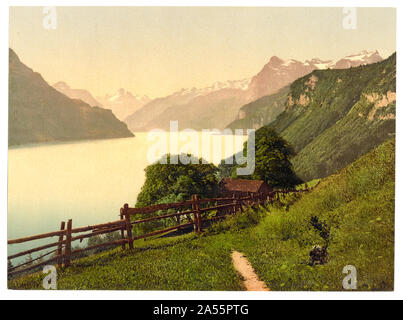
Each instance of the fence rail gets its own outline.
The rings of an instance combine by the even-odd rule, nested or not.
[[[80,253],[104,247],[121,246],[123,250],[134,248],[134,241],[147,238],[177,230],[193,227],[194,232],[198,233],[202,232],[204,224],[222,219],[239,211],[243,211],[245,207],[269,203],[289,193],[305,192],[309,190],[306,186],[305,190],[279,190],[266,193],[252,193],[242,196],[233,195],[232,197],[199,199],[198,195],[193,195],[191,200],[180,202],[154,205],[142,208],[130,208],[126,203],[120,210],[120,220],[101,224],[77,228],[73,228],[72,219],[62,223],[59,231],[52,232],[30,236],[23,238],[8,240],[8,245],[19,244],[37,240],[58,237],[58,241],[27,250],[8,256],[9,261],[23,256],[53,248],[54,249],[41,255],[37,258],[8,269],[8,275],[13,276],[31,271],[47,264],[56,263],[60,267],[70,267],[72,257]],[[176,225],[140,235],[133,236],[133,227],[140,224],[171,218],[177,218]],[[72,242],[110,233],[120,231],[121,239],[77,249],[72,250]],[[157,212],[161,214],[156,216],[133,219],[136,215],[149,215]],[[44,262],[43,259],[51,254],[55,255]],[[214,216],[207,217],[208,212],[214,212]],[[186,216],[187,221],[181,221],[181,216]],[[32,265],[33,261],[41,261]],[[166,212],[174,209],[176,212]]]

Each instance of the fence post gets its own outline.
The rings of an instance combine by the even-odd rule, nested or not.
[[[66,241],[65,254],[65,258],[64,267],[69,267],[71,263],[71,259],[72,241],[72,219],[70,219],[67,224]]]
[[[197,194],[193,194],[195,195],[192,195],[192,210],[194,211],[193,215],[194,225],[194,232],[197,233],[201,232],[201,219],[200,208],[199,199]]]
[[[196,193],[195,197],[196,203],[197,218],[198,224],[198,232],[201,233],[202,229],[202,220],[201,216],[200,207],[199,197]]]
[[[239,208],[242,213],[243,211],[243,203],[242,196],[241,194],[239,201]]]
[[[181,224],[180,218],[179,214],[177,217],[176,215],[176,222],[178,226]],[[180,213],[180,211],[178,210],[176,210],[176,213]]]
[[[192,195],[192,206],[193,216],[193,220],[194,232],[197,233],[197,216],[195,210],[196,212],[196,207],[195,196],[197,195]]]
[[[125,219],[123,212],[124,214],[124,210],[122,207],[120,210],[120,220],[124,221]],[[125,238],[124,232],[125,228],[122,223],[121,235],[121,239],[124,240]],[[125,250],[126,246],[127,245],[123,242],[121,246],[123,251]]]
[[[58,266],[61,267],[63,263],[63,242],[64,234],[61,234],[59,237],[59,242],[57,254],[58,256]],[[61,224],[60,232],[65,230],[65,223],[64,220]]]
[[[123,208],[123,213],[125,217],[126,223],[127,238],[128,238],[129,249],[133,249],[134,248],[133,243],[132,231],[132,227],[130,219],[130,215],[128,212],[129,205],[126,203]]]
[[[232,203],[233,201],[233,214],[235,214],[237,209],[237,202],[235,193],[233,193],[232,198],[233,198]]]

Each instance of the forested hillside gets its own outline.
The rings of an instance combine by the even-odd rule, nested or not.
[[[269,127],[275,128],[294,148],[297,154],[292,160],[297,173],[302,179],[307,180],[327,176],[342,168],[395,134],[396,94],[396,53],[382,62],[364,66],[340,70],[315,70],[310,74],[295,81],[291,86],[285,105],[285,109]]]
[[[284,110],[284,106],[287,99],[290,88],[287,86],[275,93],[274,94],[265,96],[255,101],[249,103],[243,106],[238,113],[237,119],[230,123],[228,127],[232,129],[257,129],[272,122]]]

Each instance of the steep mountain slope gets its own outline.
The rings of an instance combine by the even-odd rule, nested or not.
[[[297,79],[311,72],[316,69],[315,65],[309,63],[305,63],[295,60],[288,60],[286,61],[274,56],[270,60],[257,75],[253,77],[247,93],[249,101],[253,101],[261,97],[272,94],[291,83]]]
[[[396,80],[396,53],[387,59],[378,63],[349,69],[337,70],[317,70],[293,83],[285,105],[285,109],[270,126],[274,128],[288,141],[292,144],[298,153],[293,162],[297,175],[306,180],[327,176],[346,165],[395,134]]]
[[[97,97],[98,100],[102,102],[102,103],[106,109],[111,109],[117,118],[123,121],[129,116],[151,101],[151,99],[147,96],[142,96],[134,95],[130,92],[122,88],[113,95],[107,95],[103,97]]]
[[[54,141],[89,139],[116,138],[133,136],[125,124],[116,119],[111,111],[96,107],[92,107],[80,100],[72,100],[47,84],[40,74],[33,71],[22,63],[14,51],[10,49],[9,54],[9,145]]]
[[[102,107],[102,104],[97,101],[91,94],[90,92],[84,89],[73,89],[63,81],[59,81],[53,85],[54,88],[68,97],[72,99],[82,100],[84,102],[94,107],[95,106]]]
[[[242,107],[239,111],[236,120],[230,123],[227,127],[233,129],[257,129],[273,121],[284,110],[284,106],[288,96],[289,90],[289,86],[286,86],[278,91],[277,93],[263,97],[247,104]]]

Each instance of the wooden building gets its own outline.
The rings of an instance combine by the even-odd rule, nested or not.
[[[235,194],[237,196],[246,196],[252,193],[260,193],[267,194],[274,189],[271,187],[262,180],[255,180],[235,179],[225,178],[220,181],[219,185],[221,196],[226,197],[231,197]]]

